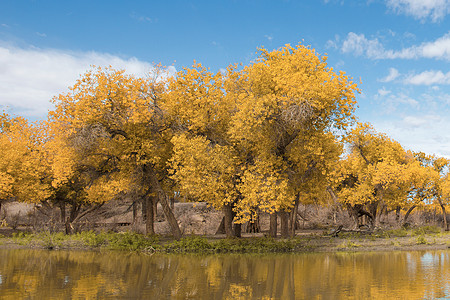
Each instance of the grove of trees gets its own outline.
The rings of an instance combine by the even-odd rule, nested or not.
[[[282,236],[294,236],[298,204],[316,202],[346,209],[357,227],[360,216],[366,216],[372,226],[379,226],[381,215],[395,212],[399,225],[405,224],[413,209],[438,207],[444,216],[444,226],[447,231],[446,208],[450,199],[449,159],[406,150],[397,142],[378,132],[369,124],[360,124],[355,117],[357,86],[344,72],[335,72],[315,50],[300,44],[294,47],[289,45],[274,51],[259,49],[258,59],[245,66],[231,65],[223,72],[213,73],[198,62],[170,77],[163,67],[157,66],[143,79],[112,68],[95,68],[82,75],[68,91],[53,98],[55,109],[49,112],[47,120],[35,123],[4,113],[0,116],[0,210],[2,201],[11,200],[60,207],[62,222],[71,223],[113,199],[131,198],[145,206],[147,234],[154,234],[153,205],[160,202],[174,237],[181,238],[181,231],[169,202],[176,193],[190,200],[206,202],[224,213],[223,226],[227,236],[240,236],[242,223],[255,223],[261,212],[270,214],[270,236],[276,236],[279,216]]]

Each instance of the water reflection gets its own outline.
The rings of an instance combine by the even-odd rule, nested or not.
[[[32,298],[47,299],[95,299],[99,298],[158,299],[422,299],[450,298],[450,251],[419,252],[359,253],[267,255],[214,255],[210,256],[180,255],[150,255],[118,252],[87,252],[65,251],[21,250],[0,249],[0,295],[2,299]]]

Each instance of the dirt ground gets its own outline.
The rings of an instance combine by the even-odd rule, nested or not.
[[[338,237],[332,237],[326,234],[341,222],[333,213],[304,208],[302,212],[304,219],[300,218],[300,229],[296,231],[296,236],[304,241],[305,250],[317,252],[340,251],[375,251],[398,250],[417,250],[450,249],[450,234],[446,232],[422,235],[390,236],[382,233],[375,239],[374,235],[358,234],[348,228],[352,225],[346,224]],[[37,209],[34,205],[12,202],[3,204],[0,214],[0,235],[9,236],[16,231],[38,231],[44,229],[63,230],[63,224],[59,222],[59,209]],[[130,202],[112,202],[106,204],[97,211],[81,219],[79,223],[74,225],[76,230],[92,230],[135,231],[145,234],[145,228],[140,207],[138,207],[136,221],[133,225],[133,210]],[[222,218],[222,213],[203,203],[175,203],[174,212],[183,235],[200,235],[205,236],[209,239],[216,239],[225,238],[223,234],[215,234]],[[170,235],[170,228],[163,214],[162,208],[158,206],[155,222],[155,233],[162,235]],[[269,215],[261,214],[260,221],[261,233],[245,233],[245,225],[243,229],[243,238],[260,237],[266,235],[269,228]],[[319,221],[326,226],[318,226]],[[315,216],[314,221],[311,215]]]

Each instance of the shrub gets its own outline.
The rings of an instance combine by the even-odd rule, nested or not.
[[[433,226],[422,226],[424,227],[419,227],[414,229],[413,231],[413,235],[419,235],[432,234],[436,234],[441,232],[441,230],[439,227]]]
[[[159,248],[158,243],[158,237],[147,237],[143,235],[135,233],[125,232],[123,233],[112,233],[107,235],[108,244],[108,248],[112,249],[121,250],[137,251],[141,250],[141,251],[149,249],[154,249]]]

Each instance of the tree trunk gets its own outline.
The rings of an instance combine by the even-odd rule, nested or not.
[[[254,217],[252,214],[250,221],[248,221],[246,229],[247,234],[248,233],[259,233],[260,231],[259,213],[258,210],[255,215]]]
[[[371,218],[369,217],[371,222],[371,227],[378,226],[379,220],[379,216],[378,212],[379,202],[377,201],[378,202],[374,202],[367,205],[367,212],[370,214],[365,214],[363,213],[364,209],[362,208],[359,213],[364,215],[369,216],[369,215],[374,216]]]
[[[132,223],[134,224],[136,223],[137,215],[137,205],[136,201],[133,201],[132,206]]]
[[[348,204],[346,204],[347,208],[347,211],[353,221],[354,224],[353,229],[355,230],[357,229],[359,224],[358,223],[358,216],[356,211],[352,205]]]
[[[280,212],[281,228],[281,237],[284,238],[288,238],[289,236],[289,212],[283,210]]]
[[[215,234],[217,235],[218,234],[223,234],[227,233],[225,231],[225,217],[223,217]]]
[[[168,198],[168,197],[165,192],[162,188],[156,175],[153,170],[151,180],[152,187],[158,196],[158,199],[161,204],[165,216],[171,228],[171,231],[173,235],[176,239],[180,239],[182,235],[176,219],[171,208],[170,209],[170,204]]]
[[[396,213],[395,217],[396,221],[399,221],[400,220],[400,216],[401,208],[400,206],[397,206],[395,210],[395,215]]]
[[[145,210],[146,215],[145,219],[146,229],[146,234],[149,235],[153,235],[155,234],[154,227],[154,214],[153,205],[154,199],[153,201],[153,196],[148,196],[144,199],[143,204],[145,203],[146,212]]]
[[[438,196],[438,201],[442,211],[443,217],[444,229],[445,231],[449,231],[448,225],[447,222],[447,216],[445,206],[441,199]]]
[[[67,217],[67,219],[65,221],[65,233],[66,235],[70,235],[72,232],[72,227],[69,217]]]
[[[175,207],[175,197],[171,197],[170,200],[170,205],[173,210]]]
[[[375,212],[375,219],[374,224],[376,227],[380,227],[381,223],[381,218],[385,209],[386,209],[386,206],[381,202],[378,206],[379,209]]]
[[[412,205],[408,210],[406,213],[401,225],[403,228],[406,225],[408,217],[409,217],[411,213],[416,207],[416,205]]]
[[[69,218],[69,222],[72,223],[77,217],[81,208],[81,204],[72,204],[72,206],[70,210]]]
[[[232,225],[233,215],[232,208],[231,204],[227,204],[223,206],[224,220],[224,224],[226,237],[230,238],[234,236],[233,231]]]
[[[242,231],[242,227],[240,223],[235,223],[234,226],[234,236],[240,238],[241,236]]]
[[[155,197],[153,199],[153,212],[154,218],[156,218],[158,213],[158,209],[157,205],[158,203],[158,199],[159,198]]]
[[[289,234],[291,238],[295,237],[295,231],[297,223],[297,218],[299,202],[299,195],[297,195],[294,204],[294,206],[290,212]]]
[[[147,199],[148,195],[142,197],[141,202],[141,208],[142,220],[145,222],[147,219],[147,209],[148,211],[147,204],[148,206],[148,201]]]
[[[277,212],[274,212],[270,214],[270,223],[269,236],[273,238],[276,238],[277,234]]]
[[[65,203],[64,201],[60,201],[59,203],[60,213],[60,220],[63,224],[66,220],[66,214],[65,207]]]
[[[339,201],[339,200],[333,190],[330,186],[326,186],[328,187],[326,188],[332,199],[335,207],[338,212],[341,213],[342,213],[342,207]]]
[[[170,226],[173,235],[176,239],[180,239],[182,235],[176,219],[170,206],[167,195],[163,192],[157,194],[159,194],[159,200],[163,209],[163,211]]]

